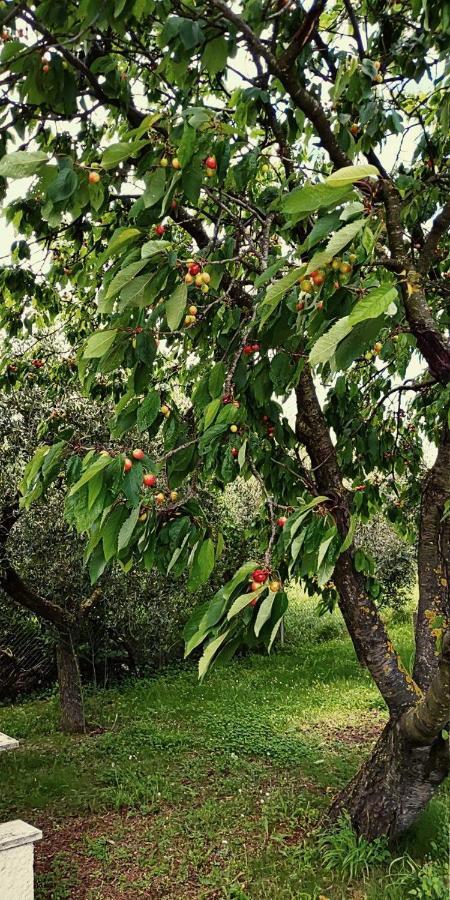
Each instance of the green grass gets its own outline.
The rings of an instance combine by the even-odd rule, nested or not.
[[[157,897],[298,900],[305,898],[445,897],[444,868],[446,821],[443,792],[435,798],[420,822],[393,857],[384,846],[367,849],[344,824],[338,835],[324,836],[317,824],[333,793],[354,773],[386,716],[384,704],[366,671],[359,668],[338,614],[318,620],[312,603],[298,599],[293,601],[286,628],[286,646],[269,657],[252,654],[214,671],[200,687],[193,664],[175,666],[154,679],[127,682],[121,688],[88,695],[86,702],[88,718],[97,731],[81,739],[57,733],[57,699],[38,700],[0,710],[0,729],[23,740],[20,750],[2,755],[0,769],[0,820],[20,817],[42,826],[47,839],[37,850],[37,899],[44,900]],[[411,656],[411,627],[408,621],[394,626],[394,640],[407,664]]]

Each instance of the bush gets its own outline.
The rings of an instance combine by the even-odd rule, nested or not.
[[[379,517],[363,527],[359,536],[355,543],[369,554],[375,562],[375,575],[381,586],[381,592],[377,601],[380,606],[398,610],[402,608],[408,599],[416,577],[416,552],[415,547],[407,543],[398,536],[386,520]]]

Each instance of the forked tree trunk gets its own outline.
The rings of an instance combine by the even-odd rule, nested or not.
[[[430,746],[412,747],[403,735],[398,720],[388,723],[376,744],[372,754],[341,793],[334,799],[328,814],[331,821],[335,821],[346,811],[356,832],[370,841],[385,835],[392,842],[403,834],[418,818],[449,771],[449,757],[447,744],[440,736]]]
[[[329,811],[330,821],[335,821],[344,811],[348,813],[356,832],[370,840],[385,835],[392,841],[402,835],[414,822],[425,808],[435,791],[449,773],[449,752],[448,741],[443,739],[440,733],[449,720],[450,664],[450,632],[446,632],[438,669],[427,692],[416,705],[411,707],[398,718],[391,718],[376,744],[372,754],[351,781],[335,799]]]
[[[59,631],[56,651],[58,680],[60,701],[60,722],[62,731],[69,733],[85,733],[86,727],[80,672],[76,653],[71,638],[70,633]]]
[[[393,841],[406,831],[421,813],[449,771],[448,749],[440,734],[450,718],[450,631],[444,636],[442,652],[438,663],[435,635],[430,627],[429,615],[441,614],[444,620],[448,605],[448,558],[449,538],[447,526],[442,527],[442,513],[449,494],[449,430],[444,426],[438,457],[426,485],[420,536],[422,566],[417,637],[418,656],[413,678],[406,671],[391,642],[375,605],[367,593],[364,577],[355,570],[353,562],[354,547],[350,546],[338,557],[333,577],[339,594],[339,605],[358,657],[364,660],[389,709],[390,719],[368,760],[335,799],[328,813],[328,820],[334,821],[347,811],[357,833],[371,840],[384,835]],[[335,449],[320,406],[309,368],[304,366],[297,388],[297,436],[307,449],[318,491],[327,497],[342,539],[347,535],[350,519],[349,497],[344,488]]]

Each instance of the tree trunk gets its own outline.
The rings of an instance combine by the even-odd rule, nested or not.
[[[70,633],[59,631],[56,653],[60,702],[60,720],[62,732],[70,733],[85,733],[86,728],[80,673],[77,658]]]
[[[330,821],[335,821],[342,813],[347,812],[357,833],[371,840],[384,835],[392,842],[406,831],[420,815],[438,787],[449,773],[449,746],[440,734],[450,716],[450,631],[445,634],[437,671],[427,691],[418,702],[399,717],[392,717],[380,737],[371,755],[351,781],[335,799],[329,811]]]
[[[370,841],[385,835],[392,843],[410,827],[425,808],[437,788],[449,773],[449,757],[447,743],[440,737],[436,738],[430,746],[412,746],[403,735],[399,720],[391,720],[385,728],[376,744],[372,754],[350,782],[334,800],[328,813],[330,820],[335,821],[346,811],[356,832]]]

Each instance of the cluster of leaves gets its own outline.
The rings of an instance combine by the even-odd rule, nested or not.
[[[302,578],[310,592],[319,589],[328,606],[337,598],[331,576],[340,554],[351,548],[355,529],[383,509],[404,535],[415,529],[405,510],[417,507],[424,464],[422,432],[434,440],[448,413],[449,389],[420,374],[415,404],[393,410],[388,399],[418,357],[400,294],[407,275],[386,264],[386,213],[379,176],[387,177],[370,159],[386,133],[397,135],[412,124],[424,134],[408,167],[395,165],[392,172],[401,202],[401,223],[414,260],[424,241],[422,225],[445,200],[449,72],[445,70],[428,105],[425,121],[417,109],[430,98],[408,92],[404,72],[417,80],[432,70],[423,49],[443,53],[445,21],[419,1],[414,5],[425,32],[420,39],[400,8],[380,13],[377,3],[361,4],[372,30],[364,51],[352,57],[335,38],[345,16],[340,3],[329,8],[319,24],[330,43],[318,62],[312,39],[291,51],[306,14],[294,4],[274,17],[272,46],[264,36],[265,14],[261,3],[241,3],[256,70],[232,89],[233,58],[247,32],[221,1],[174,3],[117,0],[107,8],[42,2],[37,13],[12,4],[5,14],[18,28],[4,43],[0,59],[13,85],[13,101],[2,126],[1,178],[28,179],[26,195],[8,205],[7,216],[21,236],[2,275],[7,297],[1,323],[7,334],[2,382],[13,389],[31,377],[52,388],[72,381],[76,367],[85,393],[114,404],[110,442],[89,448],[58,429],[31,460],[21,486],[26,507],[63,475],[67,488],[66,512],[70,522],[88,538],[85,554],[93,583],[116,558],[126,571],[135,563],[182,575],[194,590],[208,579],[222,551],[222,540],[201,503],[203,491],[256,477],[264,498],[255,521],[264,560],[277,578]],[[188,650],[208,640],[202,665],[258,638],[269,647],[285,607],[285,593],[249,595],[241,569],[188,628]],[[321,496],[303,455],[301,429],[286,418],[284,405],[308,367],[315,369],[326,390],[326,417],[335,434],[338,463],[352,495],[349,535],[337,528],[331,496]],[[320,115],[326,107],[338,153],[346,156],[336,172],[313,142],[314,130],[296,101],[312,79]],[[446,278],[449,268],[448,239],[443,237],[425,288],[431,313],[443,331],[449,324]],[[17,340],[39,339],[54,322],[63,335],[64,351],[38,357],[34,341],[20,351]],[[157,439],[158,449],[123,471],[131,434],[137,430],[145,447]],[[180,500],[161,503],[141,485],[144,472],[155,474],[166,492],[180,488]],[[381,594],[370,557],[360,549],[354,552],[354,569],[365,574],[373,598]],[[31,239],[51,248],[44,280],[33,278]],[[21,21],[34,30],[31,38],[19,34]],[[207,282],[191,277],[192,263]],[[284,512],[288,522],[282,531],[276,523]],[[271,53],[279,47],[274,73]]]

